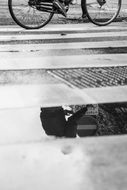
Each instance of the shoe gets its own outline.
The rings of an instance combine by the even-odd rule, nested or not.
[[[62,6],[62,2],[61,4],[58,0],[54,0],[53,5],[62,15],[66,17],[67,16],[66,11],[63,5]]]
[[[76,0],[72,0],[70,4],[74,5],[78,3],[77,2]]]
[[[98,4],[101,6],[103,6],[106,2],[106,0],[97,0]]]
[[[82,21],[85,22],[89,19],[87,19],[87,14],[82,14]]]
[[[86,12],[85,14],[82,14],[82,19],[86,18],[87,16]]]

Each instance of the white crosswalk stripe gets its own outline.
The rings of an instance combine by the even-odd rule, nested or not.
[[[80,88],[80,84],[81,80],[76,82],[79,86],[74,85],[72,81],[67,80],[64,76],[60,76],[49,71],[49,69],[67,69],[67,73],[69,68],[75,69],[79,68],[86,69],[90,68],[117,67],[126,67],[127,53],[127,26],[117,23],[104,27],[98,27],[90,24],[68,25],[51,25],[39,30],[25,30],[21,28],[8,26],[4,27],[0,27],[0,55],[1,59],[0,64],[0,73],[6,72],[7,77],[6,81],[1,82],[0,90],[2,91],[1,95],[0,106],[1,108],[12,107],[27,107],[43,105],[44,106],[53,106],[67,104],[80,104],[112,102],[126,101],[126,93],[127,91],[126,84],[122,85],[109,85],[97,87],[98,86],[92,87],[91,86]],[[35,73],[34,79],[28,82],[28,78],[31,78],[31,72]],[[46,77],[41,77],[38,71],[42,70]],[[24,74],[20,72],[27,72],[27,76],[24,80]],[[5,74],[2,74],[1,80],[5,79]],[[10,100],[5,95],[9,93]],[[124,76],[124,81],[126,81],[127,76]],[[15,101],[9,101],[15,97]]]

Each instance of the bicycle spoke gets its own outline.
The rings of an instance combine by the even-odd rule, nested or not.
[[[25,28],[31,29],[38,28],[42,27],[43,26],[47,23],[49,22],[53,15],[53,13],[49,12],[45,12],[41,10],[41,4],[37,4],[36,1],[37,0],[8,0],[9,2],[9,6],[10,12],[12,16],[16,23]],[[52,9],[51,5],[50,3],[50,6]]]

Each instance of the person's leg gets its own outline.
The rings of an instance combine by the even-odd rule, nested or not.
[[[62,107],[50,107],[48,108],[41,108],[40,118],[41,120],[42,126],[46,134],[50,136],[63,137],[65,136],[65,129],[66,123],[64,111]]]
[[[53,2],[53,6],[64,16],[66,17],[67,15],[66,14],[66,10],[63,4],[61,4],[63,3],[58,0],[54,0]]]
[[[82,18],[85,18],[87,13],[85,4],[86,0],[81,0],[81,4],[82,14]]]

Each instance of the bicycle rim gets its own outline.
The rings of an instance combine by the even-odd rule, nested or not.
[[[121,6],[121,0],[86,0],[86,3],[87,15],[90,21],[95,24],[99,26],[104,26],[109,24],[116,18],[119,13]]]
[[[43,11],[40,9],[40,4],[35,6],[36,5],[30,6],[28,2],[31,0],[8,0],[8,4],[10,13],[14,21],[20,26],[26,29],[38,29],[44,26],[50,21],[53,16],[54,13],[53,12],[49,12]],[[32,0],[35,1],[37,0]]]

